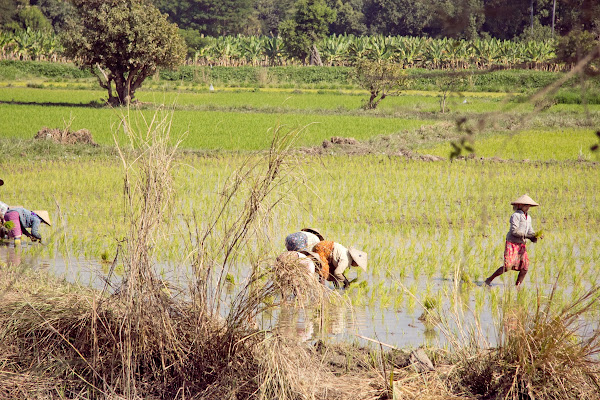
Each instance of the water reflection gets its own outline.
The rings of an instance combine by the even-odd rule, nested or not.
[[[305,342],[312,339],[314,334],[314,320],[311,316],[311,310],[303,308],[300,308],[289,305],[285,305],[280,308],[275,329],[284,336],[296,339],[301,342]]]
[[[11,247],[7,247],[7,255],[6,260],[7,258],[7,264],[10,266],[15,266],[15,267],[20,265],[22,260],[22,248],[19,246],[13,247],[15,246],[9,246]]]
[[[300,307],[289,304],[284,307],[270,309],[261,315],[259,327],[267,330],[274,329],[301,342],[324,340],[334,342],[357,342],[367,345],[373,345],[367,338],[400,347],[444,344],[445,338],[437,328],[418,319],[423,311],[420,306],[407,307],[405,302],[392,306],[375,300],[363,305],[347,306],[326,303],[310,307]],[[90,286],[102,290],[106,285],[105,277],[109,274],[109,264],[103,264],[98,261],[86,259],[41,256],[39,244],[28,243],[24,246],[15,248],[12,244],[3,243],[0,247],[0,263],[29,268],[44,269],[69,282]],[[467,310],[476,309],[475,297],[484,288],[463,285],[459,286],[456,309],[462,311],[461,321],[466,322],[473,320]],[[185,280],[190,271],[181,265],[157,264],[157,273],[161,271],[160,277],[177,286],[186,287]],[[243,285],[231,283],[225,286],[223,304],[227,304],[239,291]],[[414,280],[403,278],[406,284],[414,287],[415,292],[427,291],[427,280]],[[477,321],[483,327],[492,327],[491,316],[485,302],[481,319]],[[454,286],[453,281],[437,280],[431,290],[438,290]],[[244,272],[248,270],[245,265],[240,265],[236,273],[236,281],[243,282]],[[111,276],[111,283],[118,284],[121,278],[120,273],[116,270]],[[446,309],[451,306],[445,301],[440,306]],[[369,292],[365,292],[363,296],[369,296]]]

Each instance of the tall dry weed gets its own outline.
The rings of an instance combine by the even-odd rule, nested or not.
[[[275,295],[266,257],[257,252],[250,258],[251,272],[231,304],[222,304],[225,276],[228,270],[239,261],[242,254],[253,254],[245,249],[261,235],[270,212],[285,196],[294,162],[290,149],[298,130],[275,129],[270,150],[260,156],[253,155],[230,177],[220,194],[220,200],[212,206],[212,218],[205,228],[191,225],[190,236],[194,245],[183,259],[192,259],[193,277],[185,288],[176,288],[160,279],[153,264],[155,246],[162,233],[161,226],[172,217],[173,191],[171,170],[176,160],[178,141],[171,138],[170,131],[172,114],[156,114],[151,120],[141,118],[134,125],[124,116],[122,126],[129,140],[128,148],[119,148],[124,174],[124,215],[120,217],[127,228],[128,235],[120,240],[119,259],[112,264],[111,271],[120,263],[124,271],[121,282],[102,291],[81,290],[58,294],[55,290],[23,291],[10,298],[4,298],[0,310],[0,375],[11,378],[0,380],[0,392],[4,398],[122,398],[126,399],[179,398],[270,398],[274,395],[282,399],[316,398],[306,383],[315,379],[305,379],[318,369],[311,368],[308,356],[297,362],[302,354],[291,347],[269,346],[276,338],[256,329],[253,318],[267,306],[264,298]],[[307,369],[302,380],[295,374],[300,367]],[[185,296],[172,296],[176,291],[187,292]],[[242,203],[241,209],[233,206]]]
[[[458,389],[475,396],[516,400],[525,399],[598,399],[600,395],[600,365],[598,357],[600,350],[600,332],[597,322],[590,322],[588,313],[598,306],[600,288],[595,287],[563,307],[554,303],[554,291],[546,298],[539,297],[532,309],[524,308],[510,294],[505,301],[499,331],[499,344],[493,348],[482,348],[467,342],[463,348],[469,351],[454,353],[463,356],[458,358],[455,370],[450,377],[450,382],[456,383]]]

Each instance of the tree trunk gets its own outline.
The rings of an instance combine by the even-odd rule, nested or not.
[[[314,65],[323,66],[318,49],[317,50],[316,44],[313,44],[310,56],[310,65]]]
[[[533,35],[534,25],[534,2],[535,1],[531,0],[530,8],[531,14],[531,32]]]
[[[118,100],[119,105],[125,105],[125,106],[129,105],[131,99],[130,96],[129,89],[127,83],[127,79],[124,78],[124,74],[121,72],[117,72],[115,79],[115,86],[117,94]]]
[[[556,4],[556,0],[553,0],[552,20],[552,38],[554,38],[555,28],[555,18]]]

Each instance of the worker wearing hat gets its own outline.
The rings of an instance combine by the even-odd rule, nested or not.
[[[366,271],[367,265],[367,253],[359,250],[353,247],[347,248],[340,244],[332,241],[321,241],[314,246],[312,251],[318,254],[321,262],[321,268],[320,273],[323,279],[333,282],[336,288],[342,283],[344,288],[348,287],[350,283],[343,273],[349,266],[357,266]]]
[[[21,245],[21,237],[23,233],[34,241],[41,241],[42,237],[38,230],[42,222],[50,226],[49,216],[47,211],[30,211],[21,207],[10,207],[6,212],[4,216],[4,220],[13,222],[13,226],[9,232],[9,237],[14,239],[14,245]],[[31,229],[31,234],[27,229]]]
[[[285,246],[288,251],[297,251],[310,250],[319,242],[325,240],[323,236],[317,229],[311,228],[305,228],[300,231],[293,233],[289,235],[285,238]]]
[[[520,285],[528,271],[529,265],[529,258],[526,249],[526,238],[535,243],[541,236],[536,235],[532,227],[532,223],[531,216],[527,213],[531,207],[539,206],[539,204],[525,194],[510,203],[512,204],[514,213],[510,216],[510,227],[506,237],[504,257],[504,265],[494,272],[490,277],[485,280],[485,284],[490,286],[492,281],[498,276],[511,269],[519,272],[516,283],[516,287]]]

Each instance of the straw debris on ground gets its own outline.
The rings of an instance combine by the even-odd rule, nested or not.
[[[93,140],[91,132],[86,129],[82,129],[75,131],[73,131],[68,128],[62,129],[44,127],[37,132],[33,139],[42,140],[51,140],[60,144],[87,144],[95,147],[99,145]]]

